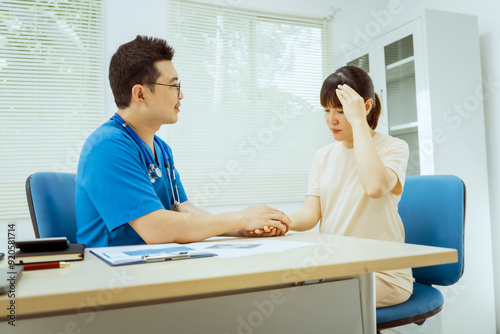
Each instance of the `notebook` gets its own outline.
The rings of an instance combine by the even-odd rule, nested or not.
[[[66,261],[76,261],[84,259],[84,251],[86,247],[85,244],[69,244],[68,248],[61,250],[57,251],[37,252],[29,252],[17,251],[15,255],[15,264],[20,264],[41,263],[45,262]]]

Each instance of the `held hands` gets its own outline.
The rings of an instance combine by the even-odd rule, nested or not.
[[[365,102],[363,98],[352,88],[344,83],[343,85],[339,85],[336,91],[337,96],[343,107],[343,111],[345,116],[347,120],[350,124],[358,124],[364,122],[366,123],[366,118],[373,103],[373,100],[370,99]]]
[[[284,235],[288,232],[291,222],[288,216],[279,210],[263,205],[250,207],[242,211],[244,223],[244,228],[239,232],[243,236],[279,236]]]

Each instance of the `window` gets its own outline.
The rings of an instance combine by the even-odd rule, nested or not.
[[[177,165],[191,201],[200,206],[263,203],[292,202],[303,200],[307,187],[309,171],[315,152],[321,147],[333,141],[323,121],[323,110],[319,102],[319,93],[324,78],[331,73],[329,23],[328,19],[311,19],[281,16],[231,9],[182,1],[170,1],[168,9],[168,41],[175,49],[174,64],[181,80],[184,94],[178,123],[168,128],[168,142],[172,147]]]
[[[42,171],[76,172],[80,150],[86,138],[104,119],[104,82],[103,69],[104,49],[101,1],[87,0],[46,1],[40,0],[23,1],[5,0],[0,3],[0,121],[2,129],[0,133],[0,220],[29,218],[25,192],[25,180],[32,173]]]

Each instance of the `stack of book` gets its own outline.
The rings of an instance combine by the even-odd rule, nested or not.
[[[38,239],[25,241],[20,241],[16,242],[16,247],[20,249],[15,253],[15,264],[19,265],[50,262],[63,261],[76,261],[84,259],[84,251],[86,246],[83,244],[70,244],[66,238],[42,238]]]

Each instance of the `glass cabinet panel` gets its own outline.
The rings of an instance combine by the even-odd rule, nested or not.
[[[413,37],[414,36],[410,35],[384,47],[385,48],[385,59],[386,67],[400,61],[402,61],[414,56],[413,43]]]
[[[389,128],[389,135],[405,140],[408,144],[410,149],[410,157],[407,172],[408,175],[416,175],[420,174],[420,168],[418,138],[418,126],[414,59],[413,40],[413,36],[410,35],[384,47],[387,97],[387,105]]]
[[[354,66],[362,69],[366,72],[368,73],[370,72],[369,59],[369,55],[367,54],[364,55],[351,61],[347,63],[347,65],[352,66]]]

